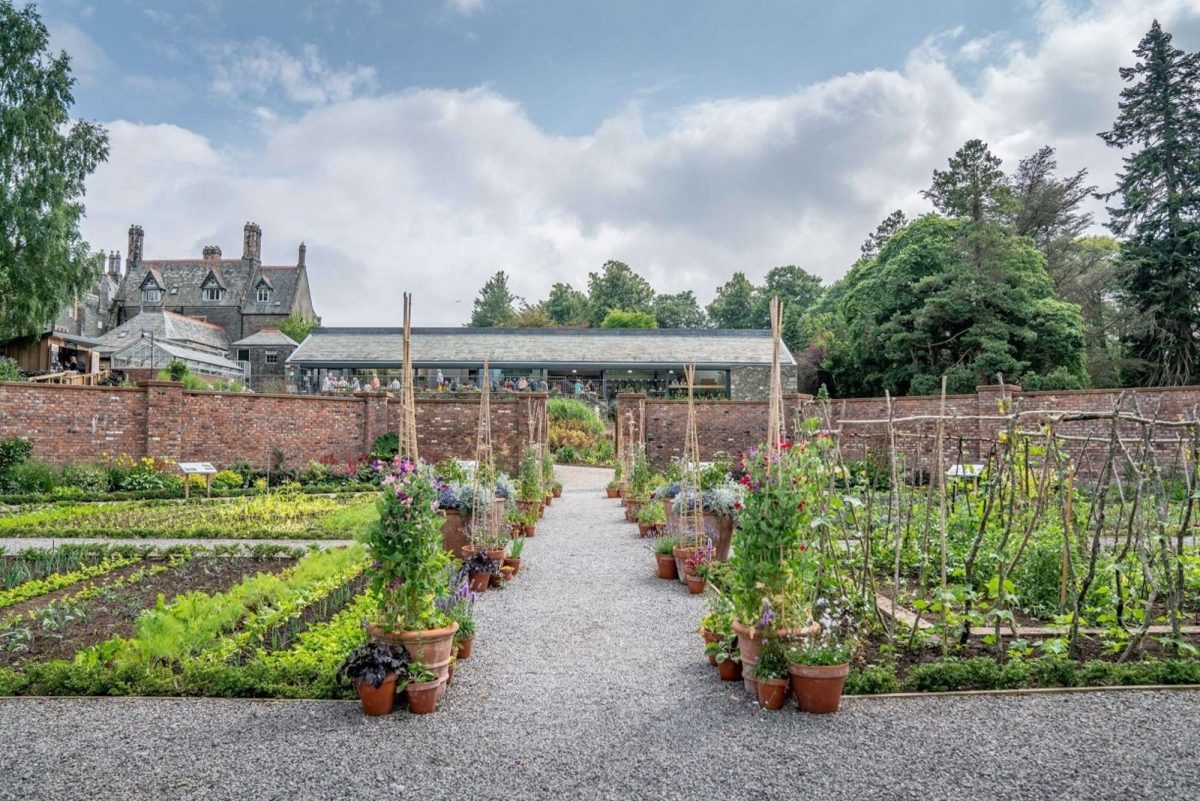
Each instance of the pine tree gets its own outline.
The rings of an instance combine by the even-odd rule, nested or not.
[[[504,327],[514,325],[517,317],[514,305],[517,299],[509,290],[507,273],[498,270],[484,285],[473,303],[473,309],[469,327]]]
[[[743,272],[735,272],[732,278],[725,284],[718,288],[716,296],[707,308],[708,316],[717,328],[737,329],[756,328],[760,326],[755,313],[755,289]]]
[[[1111,219],[1108,226],[1118,237],[1123,237],[1120,272],[1123,291],[1142,314],[1145,324],[1129,338],[1132,350],[1144,363],[1142,379],[1156,384],[1179,385],[1197,381],[1200,355],[1200,186],[1200,55],[1185,52],[1171,45],[1172,38],[1156,20],[1135,50],[1137,64],[1119,71],[1127,86],[1122,89],[1117,119],[1110,130],[1099,135],[1106,144],[1117,149],[1136,148],[1125,156],[1117,187],[1107,198],[1120,197],[1120,205],[1108,209]]]

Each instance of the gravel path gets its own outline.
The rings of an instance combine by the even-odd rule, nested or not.
[[[720,683],[703,658],[694,629],[703,605],[679,584],[653,578],[653,559],[614,501],[602,499],[605,474],[582,468],[559,469],[568,488],[527,546],[521,575],[509,588],[483,597],[475,653],[458,671],[453,688],[437,714],[418,718],[401,712],[380,720],[365,719],[355,703],[118,699],[17,699],[0,702],[0,799],[248,799],[651,799],[896,799],[1193,798],[1200,795],[1200,769],[1194,753],[1200,738],[1200,693],[1147,691],[1064,695],[847,700],[836,717],[760,712],[737,685]]]

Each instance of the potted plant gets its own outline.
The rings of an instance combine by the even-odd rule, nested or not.
[[[563,484],[556,480],[551,485],[552,493],[554,498],[561,498],[563,490]]]
[[[537,511],[543,499],[537,454],[534,448],[527,446],[519,468],[515,484],[515,493],[518,506],[522,512]]]
[[[729,558],[734,528],[737,516],[744,503],[745,488],[727,478],[720,482],[702,489],[698,498],[693,487],[681,487],[675,495],[672,504],[673,517],[682,518],[699,506],[706,531],[711,532],[714,542],[716,559],[723,561]]]
[[[719,592],[709,593],[709,610],[702,618],[698,630],[705,643],[706,649],[710,643],[726,641],[733,637],[732,624],[732,608],[726,598]],[[715,667],[717,663],[713,654],[709,654],[709,663]]]
[[[660,536],[655,540],[654,549],[657,565],[658,577],[664,579],[677,579],[676,562],[673,552],[678,543],[678,538],[673,536]]]
[[[762,708],[770,710],[780,710],[784,704],[789,690],[789,658],[781,641],[775,637],[765,642],[754,669],[759,704]]]
[[[623,474],[623,465],[619,460],[614,464],[613,479],[606,485],[606,493],[608,498],[620,498],[621,494],[621,486]]]
[[[816,714],[829,714],[837,711],[856,640],[854,625],[850,614],[843,608],[839,609],[823,600],[818,600],[814,611],[815,622],[788,650],[789,670],[793,692],[798,707],[804,711]]]
[[[486,591],[490,583],[492,575],[498,571],[499,563],[491,558],[487,552],[476,551],[470,554],[463,564],[461,572],[469,576],[469,587],[471,591],[478,594]]]
[[[443,549],[441,531],[442,517],[438,508],[438,489],[430,478],[421,474],[416,464],[403,458],[396,461],[383,479],[378,521],[364,532],[363,538],[373,560],[371,571],[372,585],[380,601],[377,615],[367,630],[375,639],[406,647],[411,659],[421,662],[443,679],[447,676],[453,637],[459,626],[437,604],[438,597],[447,593],[445,577],[450,555]]]
[[[509,534],[510,538],[518,538],[524,536],[523,521],[523,516],[519,507],[514,506],[506,510],[504,517],[504,521],[510,530]]]
[[[509,555],[503,559],[503,566],[511,567],[513,576],[519,573],[521,561],[521,556],[525,542],[522,538],[511,541],[509,549]]]
[[[390,713],[394,709],[397,681],[406,674],[410,655],[404,647],[380,641],[370,641],[352,649],[337,672],[338,679],[352,681],[358,692],[364,713],[369,716],[382,716]]]
[[[460,626],[453,637],[454,650],[458,659],[466,659],[471,656],[476,628],[474,613],[474,604],[478,595],[471,588],[469,579],[462,577],[462,571],[455,575],[454,592],[438,601],[448,617]]]
[[[706,653],[715,661],[720,679],[724,681],[736,681],[743,678],[743,669],[741,656],[737,647],[737,640],[734,636],[721,641],[709,643],[706,647]]]
[[[405,689],[408,701],[409,711],[414,714],[427,714],[435,711],[437,702],[440,696],[440,689],[443,682],[437,673],[428,666],[420,662],[411,662],[408,666],[408,682]]]
[[[653,536],[666,522],[665,508],[661,500],[653,500],[643,504],[638,513],[639,536],[644,537]]]
[[[549,507],[556,496],[553,490],[554,478],[554,460],[553,455],[548,448],[545,448],[541,463],[541,483],[544,505]]]
[[[688,589],[691,594],[699,594],[703,592],[706,582],[706,578],[703,574],[707,565],[713,558],[714,548],[710,538],[702,548],[693,550],[691,555],[686,558],[684,566]]]
[[[522,529],[523,537],[534,537],[536,533],[536,529],[538,518],[537,510],[531,509],[521,513],[520,518]]]
[[[629,522],[636,522],[640,506],[648,499],[652,486],[654,478],[649,462],[643,449],[639,448],[635,457],[628,484],[628,492],[624,494],[626,509],[626,517]]]

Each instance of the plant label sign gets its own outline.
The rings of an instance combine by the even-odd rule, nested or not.
[[[205,462],[179,462],[178,467],[185,476],[184,485],[184,495],[185,499],[190,498],[190,479],[192,475],[201,475],[205,477],[206,491],[206,496],[211,498],[212,476],[217,473],[216,469],[211,463]]]
[[[177,465],[181,471],[186,474],[214,474],[218,471],[211,463],[205,462],[181,462]]]

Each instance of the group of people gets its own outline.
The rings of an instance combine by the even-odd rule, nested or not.
[[[398,377],[391,378],[390,382],[380,378],[377,372],[373,371],[368,378],[361,378],[356,373],[348,376],[328,373],[320,380],[320,394],[331,395],[389,391],[398,394],[403,387]],[[492,378],[490,383],[493,392],[550,392],[550,383],[545,377]],[[429,376],[426,387],[434,392],[457,392],[477,389],[477,384],[452,375],[448,380],[439,369],[435,374]],[[564,391],[578,395],[595,393],[595,388],[591,380],[585,381],[577,378],[564,384]]]
[[[348,378],[343,375],[326,374],[321,383],[320,394],[351,394],[365,391],[376,392],[388,390],[395,392],[400,392],[401,384],[398,378],[393,378],[390,384],[384,384],[376,372],[372,372],[370,379],[362,380],[355,374]]]

